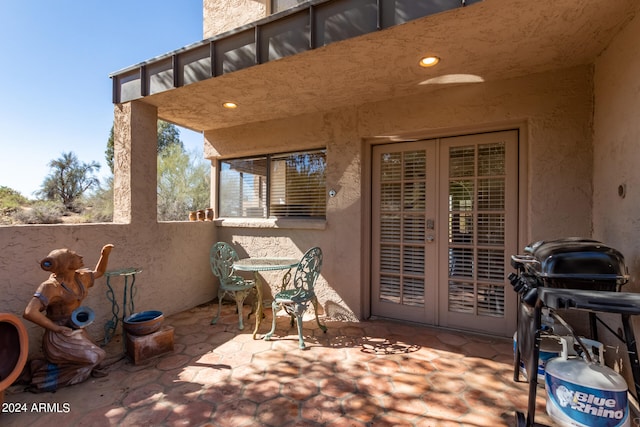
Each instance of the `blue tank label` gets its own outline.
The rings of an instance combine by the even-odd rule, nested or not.
[[[583,425],[597,427],[618,427],[624,425],[628,417],[627,391],[611,391],[591,388],[569,382],[547,374],[546,383],[548,398],[552,404],[564,414],[573,420]]]

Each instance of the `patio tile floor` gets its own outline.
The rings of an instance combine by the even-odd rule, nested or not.
[[[233,426],[514,426],[514,410],[526,411],[528,384],[513,382],[512,340],[380,320],[357,322],[327,321],[328,332],[324,335],[311,316],[303,327],[307,350],[298,350],[297,329],[289,327],[289,318],[279,313],[277,331],[270,342],[251,339],[253,318],[238,332],[234,305],[225,305],[218,325],[209,325],[216,305],[208,304],[168,317],[164,323],[175,328],[175,351],[135,365],[121,355],[122,343],[117,335],[107,347],[110,362],[108,376],[48,393],[34,394],[23,391],[24,386],[15,385],[6,390],[5,403],[24,404],[25,413],[0,413],[0,426]],[[544,390],[538,389],[536,422],[553,425],[544,411]],[[271,310],[267,310],[260,333],[267,333],[271,323]]]

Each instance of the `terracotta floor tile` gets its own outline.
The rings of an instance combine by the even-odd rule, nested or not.
[[[297,402],[288,398],[281,396],[275,398],[262,403],[258,406],[257,413],[258,413],[257,417],[258,421],[266,425],[277,426],[282,424],[284,420],[294,420],[298,419],[299,409]]]
[[[313,421],[320,424],[325,424],[337,419],[343,415],[342,406],[339,399],[333,399],[323,395],[317,395],[302,403],[301,412],[301,416],[305,419]]]
[[[380,401],[375,397],[361,394],[357,394],[346,397],[342,402],[343,412],[350,417],[359,421],[367,423],[371,423],[374,418],[384,413],[384,410]]]
[[[339,398],[343,398],[357,391],[356,385],[354,380],[348,378],[344,378],[340,376],[333,376],[319,381],[320,389],[322,394],[330,397]]]
[[[137,388],[131,389],[125,396],[122,402],[123,406],[131,408],[137,408],[159,402],[161,402],[164,397],[165,388],[158,384],[147,384]]]
[[[310,380],[305,378],[295,378],[295,379],[284,381],[281,386],[281,393],[285,396],[297,401],[303,401],[319,394],[319,388],[316,382]]]

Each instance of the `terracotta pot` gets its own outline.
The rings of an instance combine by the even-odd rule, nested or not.
[[[29,340],[27,331],[24,325],[18,317],[12,314],[6,313],[0,313],[0,406],[4,401],[4,392],[20,375],[26,363],[28,356],[28,352]]]
[[[195,211],[191,211],[193,212],[189,212],[189,221],[196,221],[197,219],[197,212]]]
[[[204,221],[205,219],[205,211],[203,210],[198,210],[197,213],[197,220],[200,221]]]

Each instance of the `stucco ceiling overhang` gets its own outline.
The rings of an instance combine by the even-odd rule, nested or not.
[[[387,29],[339,42],[320,48],[144,97],[140,101],[155,105],[161,119],[198,131],[204,131],[293,116],[411,95],[422,94],[455,84],[474,84],[592,63],[621,28],[638,12],[640,3],[636,0],[485,0],[470,7],[461,8],[422,18]],[[417,65],[420,58],[427,53],[438,55],[442,60],[436,68],[422,68]],[[240,106],[233,110],[225,110],[221,104],[230,99]]]

